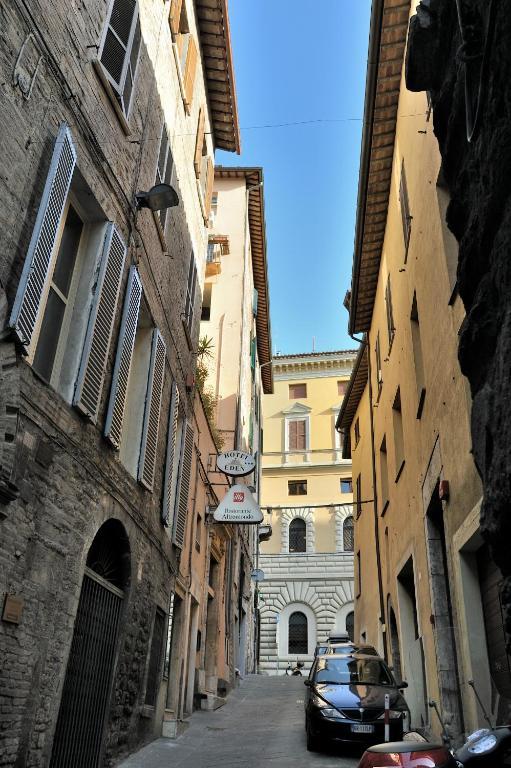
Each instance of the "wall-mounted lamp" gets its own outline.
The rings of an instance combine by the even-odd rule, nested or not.
[[[154,186],[147,192],[138,192],[135,196],[135,201],[137,209],[148,208],[153,211],[158,211],[179,205],[179,198],[173,187],[167,184],[163,183]]]

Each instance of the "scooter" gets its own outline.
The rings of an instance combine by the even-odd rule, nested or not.
[[[382,744],[369,748],[364,754],[358,768],[384,768],[388,766],[407,768],[503,768],[507,765],[511,766],[511,726],[493,726],[476,689],[473,680],[467,682],[472,688],[488,724],[490,728],[480,729],[470,735],[463,746],[456,750],[450,749],[450,740],[436,702],[430,701],[429,706],[435,710],[442,726],[444,744],[433,744],[426,741],[418,734],[412,734],[416,740]]]
[[[290,663],[286,669],[286,670],[285,674],[289,676],[289,675],[296,676],[302,676],[302,671],[301,671],[304,666],[304,662],[297,662],[295,666],[296,667],[292,667]]]

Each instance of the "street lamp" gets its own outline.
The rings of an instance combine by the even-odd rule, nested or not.
[[[135,203],[138,210],[142,208],[148,208],[153,211],[158,211],[179,205],[179,198],[173,187],[168,184],[162,183],[152,187],[148,192],[137,192],[135,195]]]

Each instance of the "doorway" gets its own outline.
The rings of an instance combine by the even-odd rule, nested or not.
[[[130,571],[129,563],[130,555],[128,538],[121,522],[112,519],[106,522],[99,530],[89,550],[81,590],[52,749],[50,768],[97,768],[101,765],[104,735],[116,659],[120,619]]]
[[[410,557],[398,575],[398,598],[401,634],[401,641],[402,655],[399,653],[399,662],[401,670],[409,684],[406,696],[410,709],[410,719],[412,728],[425,728],[429,722],[427,700],[427,693],[423,644],[419,631],[416,590],[413,557]]]

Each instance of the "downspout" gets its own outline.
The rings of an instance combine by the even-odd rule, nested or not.
[[[380,615],[379,619],[380,623],[386,630],[382,632],[383,638],[384,660],[388,660],[385,606],[383,587],[379,529],[378,506],[378,495],[377,491],[375,449],[374,434],[373,401],[370,346],[370,338],[368,330],[366,344],[367,348],[368,370],[369,396],[370,427],[371,435],[372,481],[373,479],[373,498],[374,524],[376,555],[378,579],[379,600],[380,606]]]

